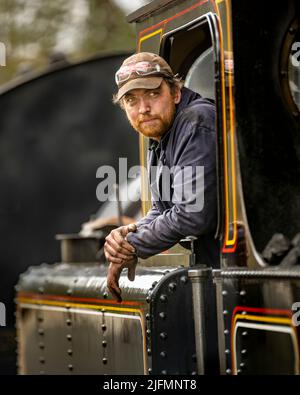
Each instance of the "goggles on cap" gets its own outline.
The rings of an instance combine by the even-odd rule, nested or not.
[[[161,66],[159,64],[155,64],[147,61],[141,61],[139,62],[130,64],[122,66],[116,73],[115,76],[115,80],[117,84],[118,85],[123,83],[129,79],[130,79],[131,76],[133,72],[134,73],[140,76],[147,76],[152,74],[156,74],[162,72]]]

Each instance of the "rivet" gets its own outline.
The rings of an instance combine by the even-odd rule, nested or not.
[[[227,375],[230,375],[231,373],[231,369],[227,369],[226,372]]]
[[[167,339],[167,333],[165,332],[161,332],[160,334],[160,338],[164,340]]]
[[[45,358],[44,357],[40,357],[39,359],[40,363],[45,363]]]
[[[67,337],[67,340],[71,341],[72,340],[72,336],[73,335],[69,334],[65,337]]]
[[[41,328],[39,328],[38,331],[39,335],[42,335],[40,336],[44,335],[44,330]]]
[[[107,346],[107,341],[105,340],[102,341],[102,345],[105,349]]]
[[[106,311],[103,307],[101,310],[101,313],[105,313]]]
[[[73,350],[72,349],[68,349],[67,351],[68,355],[72,356],[71,355],[73,354]]]
[[[149,337],[150,337],[151,333],[151,331],[152,330],[148,329],[146,331],[146,336]]]
[[[162,351],[161,353],[160,351],[160,355],[162,358],[166,358],[167,354],[167,352],[166,351]]]
[[[44,320],[45,319],[41,316],[38,316],[38,320],[39,322],[43,322]]]
[[[242,314],[243,315],[247,315],[247,312],[246,311],[242,311],[241,315]]]
[[[70,309],[72,307],[68,304],[67,303],[65,307],[67,308],[65,309]]]
[[[146,302],[149,303],[150,303],[150,297],[148,295],[146,298]]]
[[[148,356],[151,356],[151,349],[149,348],[148,347],[147,352]]]
[[[245,357],[247,355],[247,351],[248,350],[244,349],[242,350],[241,351],[241,355]]]
[[[69,327],[72,323],[71,319],[67,319],[66,322],[66,323]]]
[[[44,343],[40,342],[39,345],[40,350],[41,349],[44,349],[45,347]]]
[[[42,369],[40,372],[41,375],[44,375],[45,373]]]
[[[152,369],[150,367],[148,370],[149,375],[150,374],[152,374]]]
[[[176,283],[172,282],[174,283],[170,283],[168,287],[170,291],[175,291],[176,289]]]
[[[73,370],[73,366],[74,365],[70,364],[69,363],[68,368],[71,372]]]
[[[162,370],[161,373],[163,375],[167,375],[167,371],[166,370]]]
[[[192,360],[193,362],[197,362],[197,355],[195,354],[192,355]]]
[[[243,362],[241,362],[240,365],[239,365],[242,370],[246,368],[246,364]]]
[[[188,282],[188,278],[186,276],[182,276],[180,279],[181,282],[185,284]]]
[[[293,113],[293,117],[298,118],[299,116],[299,112],[294,111]]]
[[[198,372],[194,371],[190,374],[193,375],[197,375],[197,373]]]
[[[160,301],[165,302],[167,301],[167,296],[164,294],[163,293],[160,297]]]
[[[107,327],[105,324],[102,324],[101,327],[103,331],[106,331]]]
[[[38,290],[39,293],[42,294],[44,293],[44,288],[43,287],[39,287]]]
[[[166,320],[166,313],[164,312],[160,312],[159,315],[160,318],[164,320],[165,318]]]
[[[228,310],[224,310],[223,313],[224,316],[228,315]]]
[[[107,358],[103,358],[102,361],[104,365],[106,365],[108,361]]]
[[[247,331],[243,331],[242,334],[243,337],[247,337],[248,336],[248,332]]]
[[[103,293],[103,298],[106,299],[108,298],[108,293],[106,292]]]
[[[155,281],[152,283],[152,287],[154,288],[157,284],[159,282]]]
[[[289,32],[291,34],[295,34],[295,28],[294,27],[290,27]]]
[[[223,290],[222,293],[223,296],[225,296],[229,293],[225,290]]]
[[[226,349],[225,352],[225,354],[230,354],[230,350],[228,349]]]
[[[229,330],[227,329],[224,330],[224,335],[228,335],[229,334]]]
[[[165,276],[167,274],[171,272],[168,270],[167,269],[164,273]]]
[[[245,296],[246,295],[246,291],[245,290],[241,290],[240,292],[240,296]]]
[[[72,295],[72,290],[70,289],[68,289],[67,292],[68,295]]]
[[[240,369],[238,369],[237,372],[238,375],[242,373],[242,370]]]
[[[148,312],[145,316],[146,320],[150,320],[150,315]]]
[[[76,283],[78,282],[78,278],[75,278],[73,282]]]

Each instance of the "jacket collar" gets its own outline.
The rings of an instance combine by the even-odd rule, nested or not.
[[[189,89],[190,88],[183,87],[181,90],[181,98],[180,102],[176,105],[176,110],[174,119],[170,129],[165,133],[159,142],[150,138],[149,141],[149,148],[150,150],[157,149],[159,145],[162,151],[164,149],[169,139],[169,137],[173,129],[173,126],[176,118],[180,112],[192,102],[202,97],[201,96],[201,95]]]

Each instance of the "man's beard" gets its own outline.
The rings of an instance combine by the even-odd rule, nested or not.
[[[140,116],[138,120],[135,124],[131,123],[131,124],[135,130],[147,137],[154,138],[159,138],[163,136],[170,128],[173,122],[176,108],[174,104],[174,106],[163,118],[159,115],[154,116]]]

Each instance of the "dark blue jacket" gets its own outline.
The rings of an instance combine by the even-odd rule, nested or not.
[[[216,133],[215,106],[210,100],[204,99],[198,94],[183,87],[181,100],[176,109],[175,119],[171,127],[159,142],[150,140],[150,147],[148,151],[148,173],[151,166],[158,166],[154,178],[149,175],[152,199],[152,207],[144,218],[137,223],[137,232],[128,234],[127,239],[135,248],[139,257],[146,258],[166,250],[188,235],[198,236],[196,247],[198,259],[197,263],[213,266],[217,265],[219,254],[219,243],[214,237],[217,221],[217,191],[216,168]],[[204,181],[202,176],[203,189],[201,192],[204,199],[197,212],[190,212],[186,203],[193,204],[193,197],[188,197],[181,201],[175,198],[182,189],[182,174],[180,170],[189,165],[192,169],[190,182],[194,189],[196,181],[196,166],[204,166]],[[166,167],[178,169],[164,177]],[[170,197],[166,200],[162,194],[167,187]],[[165,181],[169,176],[170,186]],[[199,186],[201,182],[198,176]]]

